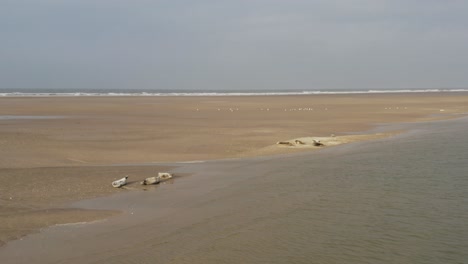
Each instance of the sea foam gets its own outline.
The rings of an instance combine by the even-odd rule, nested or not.
[[[205,92],[197,92],[193,91],[181,92],[175,92],[143,91],[129,91],[121,92],[109,91],[111,92],[103,91],[81,92],[35,92],[31,91],[23,92],[1,92],[0,97],[91,97],[100,96],[123,97],[128,96],[141,97],[150,96],[148,97],[167,96],[270,96],[293,95],[320,95],[343,94],[374,94],[397,93],[427,93],[450,92],[468,92],[468,89],[401,89],[399,90],[337,90],[293,91],[256,91],[248,92],[244,91],[240,92],[227,91],[213,92],[215,91]]]

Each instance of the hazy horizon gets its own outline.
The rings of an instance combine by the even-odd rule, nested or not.
[[[196,1],[100,0],[0,0],[0,28],[2,35],[0,46],[0,89],[14,90],[35,89],[107,89],[216,91],[221,90],[243,91],[248,90],[407,89],[468,88],[468,2],[456,0],[445,1],[427,0],[358,0],[354,1],[324,0],[309,1],[301,0],[282,1],[276,0]]]

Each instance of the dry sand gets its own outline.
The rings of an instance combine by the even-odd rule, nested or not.
[[[312,146],[312,139],[320,139],[326,146],[387,136],[396,131],[372,135],[348,135],[348,132],[362,132],[372,128],[379,123],[413,122],[453,117],[468,112],[468,93],[419,93],[411,94],[333,95],[295,96],[205,97],[70,97],[0,98],[0,116],[37,116],[49,118],[0,118],[0,227],[0,243],[16,238],[45,226],[62,223],[86,221],[107,217],[116,213],[109,211],[88,211],[77,209],[62,209],[71,201],[124,191],[110,187],[112,180],[128,175],[135,181],[154,175],[157,171],[171,171],[169,167],[139,166],[108,166],[114,164],[125,164],[185,161],[244,157],[304,151],[321,148]],[[305,143],[291,146],[277,145],[278,141],[293,141],[299,139]],[[142,188],[135,182],[131,182],[129,188]]]

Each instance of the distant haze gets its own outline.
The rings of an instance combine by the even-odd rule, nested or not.
[[[162,1],[140,0],[0,0],[0,89],[42,88],[97,89],[232,90],[275,90],[345,89],[468,88],[468,1],[458,0],[270,0],[170,0]]]

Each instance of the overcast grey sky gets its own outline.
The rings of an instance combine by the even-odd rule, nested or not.
[[[335,88],[358,89],[413,88],[468,88],[468,1],[458,0],[188,0],[127,0],[0,0],[0,88],[66,88],[205,89],[215,90],[232,89],[322,89]]]

